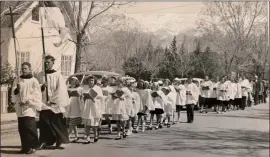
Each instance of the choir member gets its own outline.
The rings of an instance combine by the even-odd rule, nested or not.
[[[227,83],[226,82],[226,78],[224,77],[222,77],[222,79],[217,88],[219,92],[218,93],[218,99],[221,103],[222,110],[221,113],[224,114],[222,113],[226,111],[227,104],[228,106],[229,96],[229,87]]]
[[[65,149],[60,145],[67,143],[69,143],[69,139],[67,127],[66,128],[64,117],[64,113],[66,112],[66,108],[69,104],[69,98],[66,85],[63,77],[60,72],[54,71],[53,66],[56,59],[51,55],[47,55],[45,58],[45,65],[46,71],[47,83],[45,79],[43,71],[38,76],[39,80],[42,85],[41,88],[43,96],[43,101],[46,105],[42,105],[42,110],[40,113],[39,123],[40,131],[40,140],[41,144],[40,149],[45,148],[52,145],[56,142],[56,149]],[[48,101],[47,98],[47,93],[48,95]]]
[[[176,101],[176,107],[177,119],[176,123],[180,123],[180,113],[183,108],[184,105],[185,107],[186,103],[186,90],[184,85],[182,83],[181,85],[180,79],[176,78],[175,78],[173,82],[174,82],[173,85],[175,89],[177,94]],[[175,118],[174,117],[176,116],[173,116],[173,122]]]
[[[81,117],[82,115],[82,111],[81,113],[83,102],[82,95],[83,89],[84,88],[80,87],[80,83],[77,77],[71,77],[70,87],[68,91],[70,99],[69,98],[70,104],[68,107],[67,112],[69,131],[69,136],[74,130],[75,138],[72,142],[74,142],[73,143],[78,141],[79,140],[77,128],[77,125],[80,125],[82,121]]]
[[[189,76],[186,83],[185,82],[186,95],[186,99],[187,115],[187,121],[188,123],[192,123],[194,120],[194,105],[198,102],[199,94],[200,93],[199,89],[196,84],[195,85],[192,81],[192,77],[190,76]]]
[[[27,62],[23,62],[21,66],[22,76],[21,74],[20,79],[15,80],[14,83],[13,89],[16,88],[13,92],[12,95],[12,100],[15,104],[16,116],[17,114],[18,120],[18,129],[21,141],[21,144],[22,148],[20,152],[20,153],[31,154],[39,147],[37,128],[35,119],[37,110],[40,111],[43,103],[42,102],[42,97],[39,83],[37,79],[32,76],[31,65],[31,64]]]
[[[94,142],[97,142],[99,138],[98,135],[98,128],[102,117],[101,104],[103,99],[103,95],[102,90],[97,84],[97,80],[95,76],[89,76],[88,75],[87,80],[89,86],[88,89],[84,89],[83,92],[84,101],[84,105],[82,109],[82,117],[83,123],[85,126],[85,130],[86,138],[84,144],[89,144],[90,142],[90,130],[92,127],[94,134]]]
[[[200,88],[201,92],[201,96],[202,104],[200,113],[203,113],[204,110],[203,110],[205,107],[205,113],[208,113],[208,107],[210,102],[211,94],[211,93],[213,89],[213,84],[211,80],[210,81],[208,76],[205,76],[205,77],[202,83]]]

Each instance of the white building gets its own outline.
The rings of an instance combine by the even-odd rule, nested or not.
[[[66,19],[67,16],[64,11],[61,12],[60,8],[56,7],[39,7],[39,1],[34,1],[25,6],[25,9],[19,15],[15,15],[15,19],[14,23],[19,64],[26,61],[31,63],[33,68],[32,68],[34,72],[41,72],[43,65],[43,50],[41,34],[41,21],[43,21],[44,32],[45,40],[45,47],[46,53],[52,54],[56,59],[55,65],[54,69],[61,72],[65,78],[69,76],[69,75],[73,74],[75,65],[75,57],[76,47],[75,43],[68,39],[72,39],[72,35],[68,27],[69,23]],[[15,68],[16,64],[14,46],[12,35],[12,30],[10,26],[10,18],[7,18],[6,22],[1,25],[1,40],[5,42],[1,44],[2,66],[6,61],[11,64],[11,66]]]

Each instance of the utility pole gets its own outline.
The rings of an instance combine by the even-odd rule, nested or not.
[[[43,63],[44,71],[45,77],[44,75],[45,79],[45,82],[47,82],[47,80],[46,68],[45,59],[46,54],[45,45],[44,33],[43,24],[43,11],[45,10],[45,6],[43,1],[42,4],[42,6],[43,8],[41,16],[41,27],[42,41],[43,55]],[[45,90],[46,94],[46,98],[47,102],[49,100],[48,89],[47,87],[45,88],[46,92]]]
[[[18,58],[18,54],[16,44],[16,39],[14,25],[14,21],[13,17],[16,15],[18,15],[18,13],[14,13],[13,14],[12,9],[13,8],[9,7],[10,12],[4,15],[10,16],[11,20],[12,34],[13,36],[14,46],[16,61],[16,66],[17,78],[19,82],[20,73],[19,72],[19,67],[18,62],[19,64]]]
[[[268,54],[270,50],[270,1],[268,0]],[[270,83],[270,74],[269,76],[270,72],[270,64],[269,63],[270,59],[269,57],[268,59],[268,66],[269,66],[268,73],[269,77],[268,75],[268,80]],[[268,90],[269,88],[269,82],[268,84]],[[269,100],[270,102],[270,98],[269,96]],[[267,56],[269,56],[270,57],[270,55]],[[269,92],[270,94],[270,91]]]

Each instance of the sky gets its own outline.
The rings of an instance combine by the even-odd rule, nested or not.
[[[137,2],[133,4],[121,6],[121,8],[125,15],[131,17],[135,19],[140,23],[148,30],[153,31],[153,32],[164,28],[171,30],[173,32],[179,32],[183,31],[187,29],[196,28],[196,23],[195,23],[197,16],[201,10],[203,6],[203,2]]]

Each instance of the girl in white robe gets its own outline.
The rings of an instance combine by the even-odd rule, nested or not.
[[[125,123],[129,118],[129,116],[127,112],[127,107],[126,102],[128,102],[127,98],[128,99],[132,98],[131,97],[130,91],[125,87],[124,86],[124,81],[120,76],[116,81],[117,88],[113,90],[113,94],[110,97],[108,101],[108,104],[111,109],[112,109],[111,114],[112,112],[112,120],[116,120],[117,126],[117,135],[116,140],[120,140],[122,138],[121,135],[121,126],[123,130],[123,132],[122,130],[123,138],[126,138],[127,136],[125,129]]]
[[[163,91],[165,92],[164,94],[166,95],[167,99],[167,103],[164,108],[165,115],[164,122],[167,119],[168,120],[167,123],[164,124],[169,128],[171,125],[170,120],[171,120],[170,118],[173,114],[173,106],[175,106],[176,100],[176,92],[173,86],[170,86],[166,88],[167,89]]]
[[[108,106],[108,103],[107,103],[110,97],[109,97],[112,93],[113,92],[113,88],[109,86],[109,79],[107,78],[103,78],[102,81],[102,85],[101,89],[102,88],[103,95],[104,99],[103,97],[102,108],[101,106],[102,110],[103,116],[107,122],[108,123],[109,133],[110,134],[112,133],[112,129],[111,122],[110,118],[112,117],[111,109],[112,111],[111,107]],[[100,122],[100,126],[101,128],[101,124]]]
[[[164,113],[164,109],[167,104],[167,98],[163,91],[161,90],[157,90],[159,91],[156,91],[157,96],[152,96],[153,98],[153,102],[155,110],[154,112],[155,112],[156,117],[157,121],[157,125],[156,125],[155,129],[161,129],[162,127],[162,121]],[[155,92],[151,93],[154,94],[154,93]]]
[[[20,82],[17,78],[14,82],[12,93],[12,102],[16,104],[15,105],[16,114],[18,118],[18,129],[20,136],[22,149],[21,149],[20,153],[32,154],[39,146],[39,143],[36,123],[35,118],[37,113],[35,112],[41,110],[42,102],[42,97],[41,93],[40,86],[37,79],[32,76],[31,71],[31,64],[27,62],[26,62],[21,65],[23,74],[20,78]]]
[[[140,132],[139,131],[139,127],[141,123],[141,128],[143,133],[145,130],[145,120],[147,113],[148,105],[153,103],[151,95],[151,90],[146,88],[147,85],[143,82],[145,81],[139,81],[138,84],[137,89],[137,93],[139,94],[141,101],[140,100],[140,105],[138,107],[137,114],[138,118],[137,125],[135,132],[136,133]]]
[[[70,104],[68,107],[67,112],[68,121],[69,131],[69,136],[74,130],[75,135],[75,139],[71,142],[76,142],[79,140],[77,128],[77,125],[80,125],[82,121],[81,117],[82,115],[82,106],[84,102],[82,98],[83,87],[79,87],[79,79],[78,81],[77,77],[72,77],[71,80],[71,87],[69,88]]]
[[[86,142],[85,140],[84,144],[89,144],[90,142],[90,130],[92,127],[94,134],[94,142],[97,142],[98,140],[98,129],[100,121],[102,117],[101,106],[101,104],[103,97],[102,89],[98,86],[96,85],[97,81],[95,77],[94,76],[90,76],[87,78],[89,87],[88,90],[86,89],[83,90],[84,100],[84,105],[82,111],[82,115],[83,123],[85,126]]]
[[[180,79],[176,78],[174,81],[174,87],[177,95],[176,100],[176,109],[177,117],[177,121],[175,122],[176,124],[180,122],[180,115],[181,111],[186,104],[186,90],[184,85],[182,83],[181,85]],[[173,118],[173,122],[175,118],[175,117],[174,115]]]
[[[151,95],[153,103],[147,107],[150,107],[148,108],[150,113],[150,120],[149,129],[151,130],[154,128],[152,128],[154,116],[156,114],[155,110],[156,106],[154,102],[154,97],[153,99],[152,93],[159,91],[159,84],[158,82],[154,82],[151,87],[152,91],[151,89]]]

